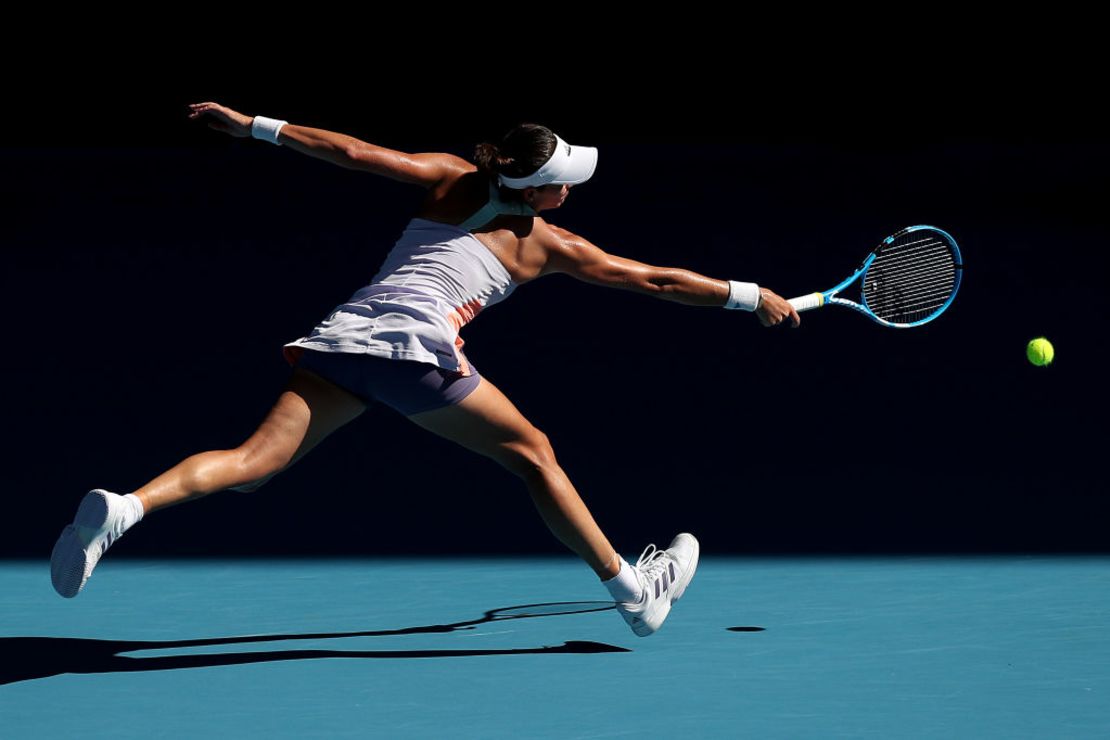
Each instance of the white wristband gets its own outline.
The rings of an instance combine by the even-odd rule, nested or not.
[[[253,138],[265,140],[278,145],[282,145],[278,140],[278,133],[287,121],[260,116],[254,116],[251,128],[251,134]]]
[[[754,311],[760,306],[761,296],[759,287],[756,283],[733,281],[729,281],[729,293],[728,300],[724,307],[728,309],[737,309],[749,311]]]

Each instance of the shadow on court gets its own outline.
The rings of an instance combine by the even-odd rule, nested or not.
[[[326,658],[432,658],[506,655],[577,654],[632,652],[625,648],[589,641],[567,641],[560,645],[531,648],[467,650],[349,651],[312,649],[149,657],[129,657],[120,654],[126,652],[311,639],[340,639],[356,637],[382,637],[442,633],[467,630],[489,622],[529,618],[579,614],[614,609],[613,602],[591,601],[535,604],[507,607],[486,611],[481,618],[448,624],[415,626],[391,630],[247,636],[168,641],[139,641],[44,637],[0,637],[0,685],[66,674],[85,674],[163,670]]]

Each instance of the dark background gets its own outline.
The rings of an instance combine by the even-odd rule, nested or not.
[[[72,59],[64,75],[20,74],[9,91],[2,148],[3,308],[7,317],[5,482],[19,522],[4,538],[3,554],[44,559],[83,493],[93,487],[129,492],[191,453],[240,444],[269,409],[290,374],[279,352],[371,277],[421,200],[422,191],[249,139],[233,139],[186,120],[184,105],[211,99],[240,111],[338,131],[404,151],[449,151],[463,156],[522,119],[545,123],[570,142],[600,147],[599,169],[548,219],[622,256],[726,279],[752,280],[788,297],[832,286],[886,235],[911,224],[935,224],[956,236],[968,265],[959,297],[943,317],[915,331],[886,330],[849,311],[806,313],[801,329],[765,329],[743,312],[690,307],[552,277],[528,284],[463,330],[468,356],[552,440],[561,462],[617,548],[626,554],[685,529],[699,535],[707,553],[1105,551],[1104,424],[1107,139],[1090,94],[1094,69],[1078,43],[1062,55],[1020,45],[981,57],[931,38],[938,55],[909,62],[889,48],[843,47],[751,49],[686,40],[683,49],[626,41],[598,55],[595,36],[563,42],[514,57],[467,44],[433,57],[424,44],[405,57],[367,46],[328,60],[260,43],[217,54],[204,43],[159,55],[158,40]],[[370,411],[255,494],[223,493],[155,515],[130,533],[119,555],[563,553],[534,511],[521,483],[493,463],[431,436],[385,407]],[[1027,364],[1024,343],[1041,334],[1055,342],[1058,360],[1048,369]]]

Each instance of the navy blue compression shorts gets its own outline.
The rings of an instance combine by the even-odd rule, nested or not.
[[[384,403],[406,416],[459,403],[479,386],[480,376],[476,368],[470,363],[471,375],[465,377],[434,365],[415,361],[385,358],[374,355],[316,351],[305,348],[294,366],[312,372],[342,388],[370,405],[376,402]]]

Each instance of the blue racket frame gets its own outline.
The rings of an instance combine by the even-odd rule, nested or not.
[[[963,265],[960,250],[954,238],[944,230],[928,225],[917,225],[903,229],[887,238],[869,254],[853,274],[833,288],[819,293],[820,300],[814,305],[805,308],[814,308],[828,304],[845,306],[863,314],[881,325],[892,328],[911,328],[920,326],[933,320],[943,313],[950,306],[958,291],[962,278]],[[864,275],[882,247],[891,243],[897,238],[909,233],[927,228],[944,236],[955,257],[955,274],[952,292],[944,303],[927,317],[911,323],[894,323],[880,318],[867,306],[865,296],[862,304],[846,299],[837,297],[837,294]]]

